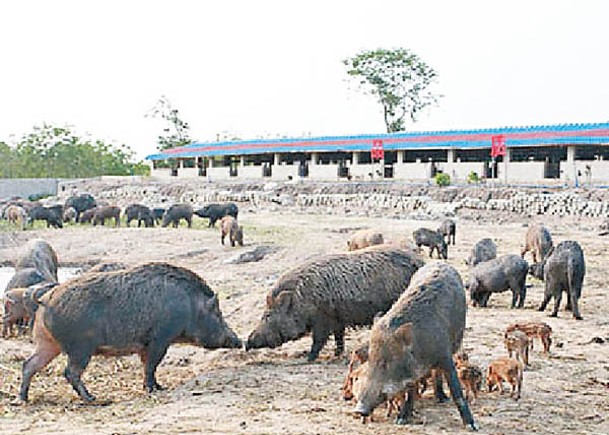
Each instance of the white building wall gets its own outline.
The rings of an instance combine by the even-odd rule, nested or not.
[[[428,161],[427,163],[402,163],[394,165],[394,179],[411,180],[415,181],[428,180],[430,177],[431,165]]]
[[[237,177],[230,177],[230,168],[226,166],[227,167],[215,167],[207,168],[207,178],[211,180],[227,180],[233,178],[239,178]]]
[[[318,164],[316,165],[309,165],[309,179],[326,180],[338,180],[338,164]]]
[[[238,179],[256,179],[258,180],[263,178],[263,171],[262,166],[251,165],[247,166],[238,166]]]
[[[293,165],[282,164],[278,165],[272,165],[272,179],[277,180],[288,180],[290,176],[295,180],[298,176],[299,165]]]
[[[544,162],[531,161],[525,162],[513,162],[509,162],[507,178],[509,182],[519,182],[542,183],[548,181],[543,178],[544,174]],[[503,174],[504,166],[501,162],[498,166],[498,180],[503,181]]]

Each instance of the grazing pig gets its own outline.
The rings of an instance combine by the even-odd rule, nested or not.
[[[464,398],[453,359],[453,355],[461,345],[465,328],[466,304],[462,281],[457,271],[450,265],[443,263],[433,263],[423,267],[414,274],[408,288],[386,314],[377,321],[372,327],[369,355],[370,372],[364,381],[361,395],[354,411],[363,416],[370,415],[372,411],[389,396],[405,388],[408,392],[408,399],[401,408],[397,423],[402,424],[411,422],[417,385],[417,381],[432,369],[438,369],[444,372],[449,384],[452,397],[458,408],[463,422],[475,430],[476,426],[468,405]],[[442,390],[441,377],[437,376],[436,387]]]
[[[83,212],[80,216],[78,222],[82,224],[85,223],[91,223],[95,214],[97,207],[94,208],[90,209],[89,209]]]
[[[497,258],[497,249],[495,243],[489,238],[484,238],[477,242],[472,249],[468,258],[465,263],[471,267],[475,266],[479,263],[491,260]]]
[[[2,331],[2,337],[7,338],[12,332],[13,326],[17,324],[24,324],[28,322],[29,318],[23,302],[24,300],[24,294],[27,289],[25,288],[13,288],[3,293],[2,302],[4,313],[2,319],[3,326]]]
[[[434,250],[436,250],[438,258],[448,259],[448,250],[446,242],[444,239],[443,235],[436,231],[431,230],[426,228],[419,228],[413,232],[413,237],[416,245],[419,249],[422,245],[430,247],[430,257],[431,259]]]
[[[567,294],[567,301],[566,310],[571,310],[575,319],[580,320],[582,319],[578,303],[581,296],[583,280],[585,275],[585,263],[584,254],[579,244],[575,241],[563,241],[557,245],[545,259],[532,267],[535,277],[545,280],[544,298],[539,308],[539,311],[544,311],[551,298],[555,297],[555,304],[551,317],[557,317],[558,311],[562,296],[563,289]]]
[[[81,194],[72,196],[67,199],[64,205],[65,209],[72,207],[76,211],[76,215],[75,219],[76,223],[80,223],[81,214],[86,211],[95,208],[97,205],[96,201],[92,195],[86,193]]]
[[[64,223],[69,223],[76,219],[76,211],[73,207],[69,207],[64,210],[63,214],[62,219]]]
[[[143,222],[146,228],[154,226],[154,217],[152,212],[147,206],[140,204],[131,204],[125,208],[124,215],[125,213],[127,227],[129,227],[132,220],[137,220],[138,228],[139,228]]]
[[[454,246],[456,244],[455,240],[456,236],[456,224],[454,220],[450,219],[445,219],[441,224],[437,231],[438,232],[443,235],[443,237],[447,238],[447,244],[451,244],[451,239]]]
[[[282,275],[267,296],[265,311],[259,324],[248,338],[246,350],[267,347],[274,348],[288,341],[295,340],[312,331],[313,343],[308,357],[309,361],[315,361],[331,333],[335,336],[337,356],[344,352],[344,334],[346,326],[371,325],[376,314],[388,310],[406,288],[413,273],[423,265],[421,260],[412,254],[396,248],[372,247],[348,253],[329,255],[302,264]]]
[[[552,329],[548,324],[541,322],[526,322],[524,323],[518,323],[507,326],[506,335],[517,330],[524,332],[529,338],[531,351],[533,348],[533,338],[537,337],[540,339],[544,347],[544,353],[549,352],[552,341],[551,337]]]
[[[68,360],[65,377],[83,400],[90,401],[95,399],[87,390],[81,379],[81,375],[87,366],[92,355],[118,356],[138,353],[145,368],[145,386],[149,392],[162,388],[155,379],[155,371],[170,345],[177,342],[197,344],[212,349],[221,347],[236,348],[241,347],[241,342],[234,332],[226,325],[220,310],[217,297],[202,278],[186,269],[163,263],[151,263],[130,269],[112,272],[88,273],[60,285],[42,297],[34,325],[33,333],[35,348],[34,353],[23,363],[23,375],[19,398],[27,402],[31,378],[61,352],[67,354]]]
[[[505,334],[504,339],[504,343],[510,359],[514,353],[516,359],[522,361],[525,367],[529,365],[529,351],[530,343],[527,334],[523,332],[518,330],[513,331]]]
[[[40,205],[36,205],[29,210],[28,215],[28,223],[31,227],[36,220],[44,220],[47,224],[47,228],[52,226],[56,228],[62,228],[63,224],[61,215],[50,209],[46,207]]]
[[[186,203],[182,203],[180,204],[175,204],[171,206],[167,209],[163,215],[162,222],[162,227],[164,228],[171,224],[175,228],[177,228],[181,219],[186,219],[189,228],[193,227],[192,226],[192,220],[193,210],[191,205]]]
[[[356,232],[351,236],[347,242],[348,251],[353,251],[375,245],[379,245],[384,243],[383,236],[381,233],[373,230],[361,230]]]
[[[239,226],[237,221],[233,216],[227,215],[222,218],[221,223],[221,242],[224,246],[224,238],[228,235],[232,246],[234,247],[236,242],[241,246],[243,246],[243,230],[242,226]]]
[[[468,289],[470,293],[470,298],[474,306],[486,307],[491,293],[498,292],[502,292],[508,290],[512,290],[512,308],[522,308],[526,295],[526,278],[528,267],[528,263],[518,255],[507,255],[478,264],[470,270],[468,282]]]
[[[202,218],[208,218],[209,222],[208,227],[214,227],[217,220],[220,220],[223,216],[229,215],[237,219],[238,215],[238,208],[235,203],[229,202],[230,203],[220,204],[214,203],[206,205],[202,208],[195,211],[196,215]]]
[[[27,221],[28,215],[26,211],[23,207],[16,205],[9,205],[5,210],[4,214],[9,222],[14,225],[18,225],[21,229],[21,230],[25,230],[26,225]]]
[[[154,221],[156,225],[160,225],[162,222],[163,216],[165,212],[165,208],[157,207],[156,207],[152,209],[152,213]]]
[[[120,207],[116,206],[103,206],[96,208],[93,217],[93,225],[95,226],[99,224],[103,226],[105,225],[105,220],[114,218],[115,222],[115,227],[120,227],[120,217],[121,211]]]
[[[522,258],[524,258],[526,252],[531,251],[534,263],[537,263],[537,257],[539,261],[543,261],[552,249],[553,244],[551,235],[547,228],[540,224],[534,224],[529,227],[526,234],[525,244],[521,251]]]
[[[507,382],[512,385],[512,390],[510,396],[513,397],[516,395],[515,400],[518,400],[521,396],[521,391],[523,380],[523,372],[524,368],[522,362],[511,358],[498,358],[489,364],[487,375],[487,387],[489,392],[493,391],[495,386],[498,386],[500,393],[504,393],[503,381]]]

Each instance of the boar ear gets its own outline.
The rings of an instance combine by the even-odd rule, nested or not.
[[[293,301],[293,292],[289,291],[284,291],[280,292],[276,299],[276,303],[277,305],[282,307],[287,311],[288,311],[292,309]]]
[[[411,345],[413,341],[412,325],[413,324],[409,322],[402,325],[396,329],[394,335],[396,339],[403,343],[407,345]]]
[[[206,301],[205,304],[206,311],[214,311],[218,306],[218,298],[216,294],[214,294],[211,298]]]

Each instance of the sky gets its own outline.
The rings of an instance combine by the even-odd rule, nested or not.
[[[415,123],[407,124],[408,131],[423,131],[609,121],[609,2],[602,0],[547,0],[477,1],[472,0],[370,1],[294,1],[198,1],[176,0],[34,1],[22,0],[0,2],[0,141],[13,143],[42,123],[73,127],[78,134],[129,146],[139,159],[156,152],[156,140],[165,125],[159,120],[145,116],[162,96],[166,96],[184,121],[190,123],[192,139],[203,142],[235,137],[243,139],[385,133],[380,103],[360,92],[348,78],[343,60],[365,50],[408,48],[439,73],[433,91],[443,95],[437,106],[426,109]]]

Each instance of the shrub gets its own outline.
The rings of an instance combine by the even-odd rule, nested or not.
[[[447,186],[451,184],[450,176],[448,174],[440,172],[436,174],[434,178],[437,185],[441,187],[443,186]]]
[[[469,184],[475,183],[479,183],[481,180],[477,173],[478,172],[472,171],[468,174],[467,179],[467,183],[471,183]]]

